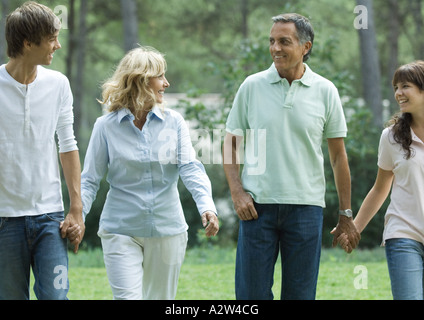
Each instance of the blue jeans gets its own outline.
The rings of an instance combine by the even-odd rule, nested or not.
[[[67,240],[61,238],[59,226],[64,217],[64,212],[35,216],[29,216],[14,218],[0,217],[0,300],[29,300],[29,292],[30,270],[32,266],[34,277],[34,292],[38,300],[66,300],[69,286],[67,274],[68,268]]]
[[[411,239],[399,238],[394,239],[390,239],[386,241],[386,254],[393,296],[394,300],[424,300],[424,286],[423,282],[424,264],[424,245],[421,243]]]
[[[235,283],[236,289],[236,299],[241,300],[273,300],[272,290],[275,264],[280,250],[281,256],[282,280],[281,289],[281,299],[294,300],[315,300],[321,250],[323,217],[323,208],[314,206],[274,204],[255,204],[259,219],[252,221],[240,221],[238,245],[237,250]]]

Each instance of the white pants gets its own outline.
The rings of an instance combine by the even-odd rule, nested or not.
[[[114,300],[171,300],[175,299],[180,271],[185,255],[188,237],[186,232],[175,236],[160,238],[141,238],[109,233],[101,229],[98,234],[101,239],[106,269]]]

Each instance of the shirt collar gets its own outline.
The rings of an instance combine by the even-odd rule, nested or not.
[[[310,87],[313,81],[313,72],[309,67],[308,65],[304,63],[305,68],[305,72],[301,79],[298,80],[304,85]],[[279,82],[284,78],[281,78],[276,68],[274,62],[268,70],[268,74],[267,76],[270,83],[275,83]]]
[[[134,116],[128,108],[123,108],[119,110],[117,115],[118,117],[118,122],[120,123],[125,119],[132,119],[136,118]],[[148,113],[147,118],[149,121],[153,115],[160,119],[160,120],[164,120],[164,116],[162,111],[161,110],[158,106],[154,106],[152,110]]]
[[[411,131],[412,140],[420,143],[424,143],[424,141],[421,141],[421,140],[415,133],[412,128],[410,129]]]

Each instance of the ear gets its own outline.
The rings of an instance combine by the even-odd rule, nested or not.
[[[304,51],[303,55],[305,56],[312,48],[312,43],[309,41],[307,41],[304,45]]]
[[[23,48],[28,50],[32,48],[32,43],[29,41],[25,39],[23,43]]]

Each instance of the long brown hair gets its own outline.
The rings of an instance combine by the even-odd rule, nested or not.
[[[411,128],[412,120],[412,114],[408,113],[401,113],[396,114],[389,122],[389,126],[393,126],[392,130],[395,142],[401,145],[405,152],[405,158],[408,159],[413,155],[413,151],[411,147],[412,141]],[[392,80],[393,87],[396,87],[398,83],[407,82],[415,84],[421,91],[424,90],[424,61],[419,60],[402,66],[397,69]]]

